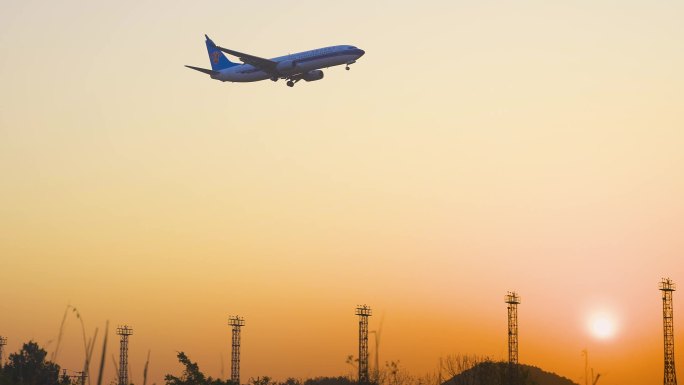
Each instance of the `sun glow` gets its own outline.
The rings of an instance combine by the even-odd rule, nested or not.
[[[588,323],[589,329],[592,335],[597,338],[602,339],[609,339],[615,336],[617,329],[617,325],[615,319],[612,315],[605,313],[597,313],[590,317]]]

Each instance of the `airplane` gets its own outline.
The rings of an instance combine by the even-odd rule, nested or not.
[[[349,45],[341,45],[322,48],[269,59],[262,58],[218,46],[205,34],[207,48],[211,64],[211,69],[207,69],[188,65],[185,67],[210,75],[211,78],[225,82],[252,82],[270,79],[275,82],[280,79],[287,79],[287,86],[292,87],[302,79],[307,82],[321,80],[324,76],[324,72],[320,69],[345,64],[348,71],[350,65],[355,63],[366,52],[356,47]],[[231,62],[223,53],[238,57],[243,64]]]

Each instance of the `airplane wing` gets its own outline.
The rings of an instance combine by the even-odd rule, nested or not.
[[[277,75],[278,73],[276,67],[278,63],[274,61],[247,54],[217,46],[217,49],[229,54],[237,57],[244,63],[249,64],[262,70],[269,73]]]

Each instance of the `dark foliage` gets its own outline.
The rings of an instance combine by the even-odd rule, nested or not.
[[[510,384],[517,385],[578,385],[568,379],[552,373],[546,372],[536,367],[525,365],[510,365],[505,362],[484,361],[446,381],[443,385],[506,385]]]
[[[191,361],[183,352],[179,352],[177,356],[179,361],[185,368],[182,375],[178,377],[169,374],[165,376],[165,381],[166,385],[238,385],[229,380],[224,381],[219,379],[215,379],[206,376],[200,371],[197,363]],[[247,384],[250,385],[356,385],[356,382],[350,380],[344,377],[320,377],[307,380],[303,382],[297,379],[290,378],[282,382],[277,382],[266,376],[262,377],[250,378]]]
[[[319,377],[315,378],[306,380],[303,385],[356,385],[357,383],[345,377]]]
[[[169,374],[165,376],[165,381],[166,385],[235,385],[230,380],[224,381],[210,377],[207,377],[200,371],[197,363],[191,361],[183,352],[179,352],[177,355],[179,361],[185,368],[181,377],[177,377]]]
[[[17,353],[10,354],[7,364],[0,371],[0,385],[70,385],[69,377],[60,378],[60,367],[56,364],[46,360],[47,352],[36,343],[32,341],[24,344],[21,350]]]
[[[537,367],[532,366],[522,365],[524,367],[528,370],[529,376],[536,384],[541,385],[577,385],[576,383],[569,379],[550,372],[547,372]]]

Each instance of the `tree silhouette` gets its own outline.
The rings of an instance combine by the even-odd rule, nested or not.
[[[179,352],[177,355],[179,361],[185,368],[181,377],[177,377],[169,374],[165,375],[165,381],[166,385],[238,385],[229,380],[223,381],[220,379],[215,379],[206,376],[200,371],[197,363],[191,361],[184,352]]]
[[[248,383],[250,385],[277,385],[277,383],[272,381],[271,382],[271,378],[267,376],[262,376],[264,377],[250,378],[250,379]]]
[[[17,353],[10,354],[7,364],[2,368],[0,378],[0,384],[7,385],[17,384],[26,385],[66,385],[70,384],[68,377],[59,377],[60,367],[56,364],[46,360],[47,352],[35,342],[31,341],[24,344],[21,350]]]
[[[357,383],[345,377],[316,377],[318,378],[307,379],[304,383],[304,385],[356,385]]]

